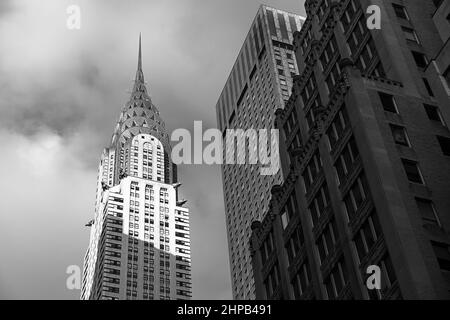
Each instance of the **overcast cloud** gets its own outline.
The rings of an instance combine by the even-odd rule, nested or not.
[[[83,225],[92,218],[98,161],[103,148],[108,144],[119,113],[128,98],[136,68],[138,34],[142,32],[143,68],[152,100],[158,107],[169,130],[184,128],[193,130],[193,120],[202,120],[205,128],[216,126],[214,106],[260,3],[256,0],[161,0],[157,1],[81,0],[0,0],[0,298],[79,299],[79,291],[66,290],[66,268],[70,265],[80,265],[89,240],[89,230]],[[231,291],[220,170],[215,166],[180,166],[178,175],[183,185],[182,192],[192,212],[191,225],[194,299],[230,299]],[[81,6],[82,29],[70,32],[66,27],[66,9],[71,3]],[[301,0],[272,0],[265,3],[282,9],[302,13]]]

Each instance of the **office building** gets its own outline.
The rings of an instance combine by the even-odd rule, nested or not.
[[[378,1],[360,0],[305,0],[307,18],[301,31],[295,33],[294,43],[299,72],[294,81],[293,92],[285,108],[276,111],[276,126],[281,130],[280,149],[285,183],[273,187],[269,209],[264,219],[254,220],[251,247],[257,299],[448,299],[450,287],[450,130],[450,79],[449,75],[450,55],[450,5],[449,1],[399,0]],[[381,29],[368,29],[367,19],[372,15],[366,13],[369,5],[377,5],[381,10]],[[372,275],[377,275],[380,270],[380,289],[371,289]]]
[[[139,38],[138,67],[130,99],[123,108],[113,134],[111,143],[103,152],[99,166],[97,193],[94,219],[87,224],[91,227],[90,243],[85,256],[82,283],[81,299],[159,300],[178,299],[188,299],[192,296],[191,283],[190,237],[189,224],[189,210],[183,206],[186,201],[179,200],[176,167],[170,159],[171,150],[169,138],[159,112],[147,92],[142,69],[141,43]]]
[[[252,24],[216,105],[216,110],[218,125],[225,138],[227,129],[272,129],[274,122],[274,111],[282,107],[289,98],[293,84],[292,80],[294,75],[298,72],[292,44],[294,32],[300,30],[304,19],[300,16],[265,6],[261,6]],[[274,175],[262,176],[257,165],[229,165],[222,165],[222,172],[232,283],[233,298],[238,299],[253,299],[255,296],[248,240],[251,233],[250,225],[253,220],[262,218],[267,209],[270,193],[270,189],[274,183],[281,183],[282,176],[280,171]]]

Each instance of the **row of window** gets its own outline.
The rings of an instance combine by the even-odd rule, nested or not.
[[[309,266],[307,259],[300,267],[299,270],[295,276],[291,283],[293,289],[294,297],[297,300],[301,299],[302,297],[305,293],[311,282],[311,274]]]
[[[295,192],[292,192],[292,193],[288,199],[286,204],[283,209],[283,211],[281,215],[281,218],[283,229],[286,229],[290,221],[298,211],[298,207]]]
[[[302,175],[304,183],[305,190],[308,195],[310,188],[312,186],[319,175],[322,169],[323,165],[320,155],[319,151],[316,151],[316,152],[311,159],[305,168],[303,173]]]
[[[299,253],[301,247],[304,243],[304,236],[302,226],[303,225],[299,224],[287,242],[285,249],[287,254],[289,263],[292,264]]]
[[[334,251],[335,246],[338,241],[339,237],[336,226],[335,220],[333,218],[326,226],[324,230],[317,240],[316,244],[321,264],[323,264],[328,256]]]
[[[370,196],[369,189],[366,177],[363,172],[355,181],[347,193],[344,197],[344,202],[347,215],[349,221],[356,217],[356,215],[369,197]]]
[[[330,274],[324,281],[324,283],[327,295],[330,300],[337,298],[340,294],[343,288],[347,285],[348,277],[346,267],[342,257],[334,266]]]
[[[349,141],[341,153],[337,158],[335,164],[335,168],[338,184],[342,185],[346,182],[347,178],[350,174],[355,164],[359,158],[359,152],[355,142],[354,137],[351,137]]]
[[[266,294],[267,299],[270,299],[278,287],[280,282],[280,276],[278,264],[275,264],[272,269],[269,273],[264,283]]]

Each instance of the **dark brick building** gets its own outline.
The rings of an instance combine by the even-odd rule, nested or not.
[[[434,0],[306,0],[305,5],[308,16],[301,31],[295,34],[294,44],[300,75],[295,78],[293,92],[284,109],[276,111],[276,125],[280,130],[280,149],[284,178],[284,184],[272,187],[272,197],[266,217],[252,224],[251,248],[257,299],[448,299],[450,286],[450,132],[447,126],[450,122],[450,20],[450,2]],[[367,290],[367,266],[376,265],[381,269],[381,290]],[[378,5],[381,10],[381,29],[369,30],[366,23],[369,16],[366,12],[369,5]]]

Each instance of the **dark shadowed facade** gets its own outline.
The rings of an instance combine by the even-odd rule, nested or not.
[[[308,16],[301,31],[295,34],[294,46],[300,75],[295,78],[292,94],[284,109],[276,111],[276,125],[280,130],[280,151],[285,183],[272,188],[272,198],[265,218],[252,224],[251,248],[257,299],[448,299],[450,286],[450,196],[450,99],[450,20],[450,2],[435,0],[384,1],[352,0],[307,0],[305,4]],[[366,8],[373,3],[381,8],[381,30],[368,30]],[[381,271],[381,290],[367,290],[367,266],[377,265]]]

